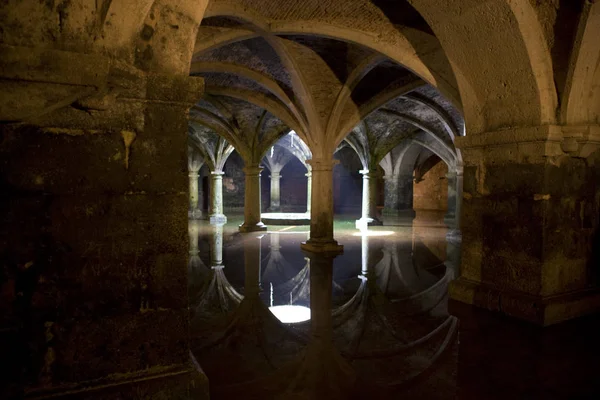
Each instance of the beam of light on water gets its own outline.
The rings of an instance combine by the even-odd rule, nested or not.
[[[277,306],[273,306],[268,308],[273,314],[277,318],[284,323],[297,323],[307,321],[311,319],[311,313],[310,308],[302,306],[294,305],[281,305]]]

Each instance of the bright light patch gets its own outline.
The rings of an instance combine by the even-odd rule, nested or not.
[[[373,231],[365,230],[367,231],[362,231],[356,232],[351,235],[355,236],[387,236],[392,235],[395,233],[392,231]]]
[[[268,308],[281,322],[286,323],[297,323],[307,321],[311,319],[311,313],[310,308],[302,306],[290,305],[282,305],[278,306],[273,306]]]

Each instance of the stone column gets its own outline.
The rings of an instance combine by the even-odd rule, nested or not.
[[[311,196],[311,212],[310,239],[302,244],[302,249],[313,252],[341,252],[344,248],[334,240],[333,233],[333,166],[340,161],[330,158],[322,158],[318,159],[306,160],[311,165],[312,175],[312,182],[311,186],[318,195],[316,196]]]
[[[397,216],[399,207],[399,179],[398,175],[395,174],[391,175],[384,175],[384,203],[383,216]]]
[[[590,132],[591,128],[579,127],[581,146],[576,142],[574,148],[563,149],[566,127],[554,126],[502,130],[461,138],[457,142],[463,152],[464,166],[464,199],[461,218],[462,247],[460,277],[451,283],[449,292],[452,299],[488,309],[495,310],[542,325],[549,325],[600,309],[600,292],[590,273],[597,272],[598,247],[591,244],[598,231],[600,185],[598,181],[600,165],[586,160],[598,146],[599,127],[593,136]]]
[[[381,221],[376,217],[377,209],[376,199],[377,193],[377,172],[371,172],[367,169],[358,171],[363,175],[362,207],[362,214],[360,219],[356,221],[356,229],[367,229],[368,226],[381,225]]]
[[[311,206],[312,186],[312,173],[310,169],[305,175],[307,178],[307,209],[306,213],[310,214],[311,212]]]
[[[261,221],[261,204],[260,181],[260,174],[263,168],[257,165],[252,165],[244,167],[245,179],[245,196],[244,219],[244,223],[239,226],[239,231],[241,232],[264,231],[268,229]]]
[[[211,171],[211,191],[210,198],[211,196],[210,212],[209,219],[211,224],[223,224],[227,222],[227,218],[223,213],[223,205],[222,182],[222,178],[225,172],[217,170],[218,171]]]
[[[385,182],[385,195],[383,215],[390,217],[396,217],[407,218],[411,220],[415,218],[415,212],[413,208],[413,179],[412,175],[399,174],[399,175],[392,175],[384,176]]]
[[[188,212],[188,218],[198,219],[202,217],[202,212],[200,208],[198,208],[199,200],[199,186],[198,182],[199,176],[198,170],[194,171],[189,171],[188,175],[189,179],[189,192],[190,208]]]
[[[281,176],[280,172],[271,172],[270,179],[270,201],[269,212],[280,212],[280,182]]]
[[[202,211],[198,208],[199,196],[199,184],[198,186],[199,171],[203,164],[203,160],[193,148],[188,148],[188,166],[189,188],[189,200],[190,206],[188,212],[188,218],[197,219],[202,218]]]
[[[448,187],[447,210],[444,220],[449,229],[454,229],[456,226],[456,210],[457,194],[457,175],[455,171],[449,171],[446,175]]]

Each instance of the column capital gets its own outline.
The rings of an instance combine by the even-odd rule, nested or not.
[[[547,157],[567,156],[586,158],[600,147],[600,125],[569,126],[543,125],[530,127],[518,127],[477,134],[456,138],[456,147],[462,150],[465,165],[477,165],[482,162],[539,164],[547,162]]]
[[[312,177],[312,173],[313,172],[309,171],[303,175],[307,176],[306,177],[310,178]]]
[[[272,179],[278,179],[282,178],[282,176],[280,172],[271,172],[270,177]]]
[[[263,171],[264,167],[256,165],[248,165],[250,166],[246,166],[242,169],[245,174],[250,176],[255,175],[261,175],[259,174]]]
[[[376,178],[380,175],[378,171],[374,171],[367,169],[363,169],[359,170],[359,173],[363,175],[363,178]]]
[[[388,175],[387,174],[383,176],[383,179],[386,181],[395,181],[399,179],[399,175],[398,174],[394,174]]]
[[[188,171],[188,177],[191,178],[198,178],[199,176],[199,171]]]
[[[332,170],[334,166],[340,162],[339,160],[331,158],[332,159],[318,158],[314,158],[306,161],[306,163],[311,166],[312,171],[327,171]]]
[[[224,174],[224,172],[219,170],[215,170],[210,172],[214,177],[219,176],[225,175]]]

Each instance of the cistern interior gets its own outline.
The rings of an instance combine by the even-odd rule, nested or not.
[[[474,399],[600,399],[597,365],[600,347],[600,1],[592,0],[22,0],[5,0],[0,6],[0,398],[14,399]]]

